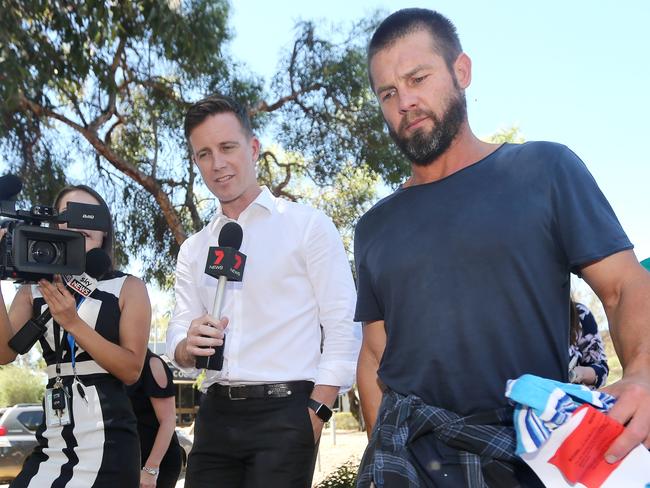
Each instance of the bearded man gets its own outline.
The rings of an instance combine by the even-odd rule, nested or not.
[[[357,368],[362,410],[371,439],[360,469],[358,486],[515,487],[542,486],[536,476],[514,455],[512,412],[504,395],[506,381],[527,373],[566,382],[568,378],[568,357],[570,272],[583,276],[604,303],[616,349],[624,367],[623,379],[607,389],[618,401],[609,414],[627,427],[605,453],[606,462],[614,463],[640,443],[650,444],[650,392],[650,275],[641,268],[615,214],[582,161],[570,149],[557,143],[491,144],[479,140],[469,127],[464,92],[471,82],[471,61],[463,52],[454,25],[439,13],[423,9],[405,9],[388,16],[376,30],[368,47],[368,69],[371,84],[392,137],[411,162],[411,176],[403,186],[369,210],[357,224],[355,241],[358,293],[355,320],[364,322],[363,343]]]

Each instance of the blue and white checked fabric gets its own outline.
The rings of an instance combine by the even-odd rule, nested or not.
[[[480,415],[462,417],[452,412],[426,404],[419,398],[413,395],[404,396],[392,391],[385,391],[376,425],[360,466],[357,481],[357,488],[368,488],[373,485],[378,488],[417,488],[434,485],[420,477],[424,474],[416,467],[418,463],[409,448],[412,441],[429,432],[435,435],[436,440],[457,451],[457,463],[462,480],[457,486],[464,486],[468,488],[488,488],[481,468],[489,464],[497,465],[504,478],[502,486],[517,486],[505,483],[506,477],[511,476],[513,471],[512,463],[520,462],[515,453],[515,432],[510,424],[511,408],[507,407]],[[481,422],[489,419],[489,423]]]
[[[553,430],[567,421],[574,411],[582,405],[586,403],[603,412],[607,412],[615,402],[615,398],[605,393],[590,389],[583,385],[564,383],[539,377],[534,375],[526,374],[515,380],[508,380],[505,395],[514,405],[513,421],[517,437],[516,454],[534,452],[549,438]]]

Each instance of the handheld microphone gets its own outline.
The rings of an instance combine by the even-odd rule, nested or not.
[[[96,289],[99,279],[110,269],[111,263],[110,258],[103,249],[97,248],[89,251],[86,255],[86,273],[76,276],[68,275],[64,275],[63,279],[67,286],[78,296],[86,298]],[[48,307],[38,317],[28,320],[20,330],[9,340],[8,344],[13,350],[19,354],[26,354],[33,346],[45,333],[47,329],[46,325],[52,317]]]
[[[110,269],[111,261],[107,253],[101,248],[93,248],[86,255],[86,272],[80,275],[63,275],[62,278],[66,285],[82,297],[86,297],[90,296],[97,286],[98,280]]]
[[[243,237],[243,232],[241,226],[235,222],[228,222],[221,229],[218,240],[219,246],[209,248],[208,256],[204,272],[210,276],[219,279],[211,313],[214,318],[220,318],[225,288],[227,281],[242,281],[246,257],[243,253],[239,252]],[[221,370],[223,366],[223,356],[225,344],[225,335],[224,344],[215,348],[215,353],[210,356],[197,356],[196,361],[196,367],[200,369]]]

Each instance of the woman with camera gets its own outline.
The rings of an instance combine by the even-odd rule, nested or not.
[[[140,451],[135,418],[123,384],[132,384],[139,378],[146,352],[151,314],[151,308],[145,285],[141,280],[112,269],[110,262],[113,256],[113,226],[111,220],[108,232],[69,228],[84,235],[86,252],[100,248],[107,254],[105,270],[97,280],[95,288],[87,298],[73,291],[56,275],[52,283],[42,278],[37,284],[20,286],[8,313],[0,294],[0,363],[7,364],[15,359],[17,353],[8,346],[8,342],[30,318],[38,316],[48,307],[51,315],[45,334],[39,339],[47,366],[48,382],[44,399],[44,419],[36,434],[38,445],[11,486],[15,488],[40,488],[53,486],[71,488],[105,487],[138,488],[140,480]],[[64,188],[56,198],[54,206],[61,213],[70,202],[100,205],[109,213],[106,203],[92,188],[80,185]],[[59,228],[66,229],[66,224],[59,224]]]

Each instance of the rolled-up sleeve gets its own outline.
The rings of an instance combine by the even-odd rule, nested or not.
[[[186,338],[191,321],[205,313],[205,309],[200,301],[195,279],[193,276],[192,257],[194,251],[193,239],[189,238],[181,246],[177,260],[174,291],[175,297],[175,306],[173,315],[169,323],[166,338],[166,355],[175,365],[184,370],[190,372],[197,371],[193,368],[185,368],[177,364],[175,360],[175,354],[176,348],[181,341]]]
[[[354,382],[356,367],[361,341],[361,326],[353,320],[356,297],[356,293],[349,262],[340,235],[332,222],[322,211],[316,211],[310,221],[305,234],[305,248],[307,271],[314,290],[319,309],[319,319],[323,332],[323,347],[316,380],[316,384],[339,386],[342,392],[349,390]]]

